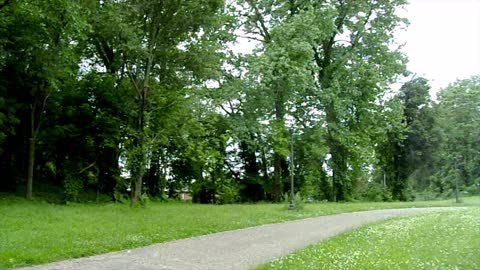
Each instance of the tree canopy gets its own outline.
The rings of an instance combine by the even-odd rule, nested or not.
[[[395,12],[406,5],[405,0],[361,1],[233,1],[211,0],[181,1],[166,0],[96,1],[36,0],[16,1],[0,2],[0,192],[24,193],[29,200],[43,192],[54,194],[63,201],[111,200],[139,205],[149,197],[163,199],[191,195],[195,203],[227,203],[265,200],[279,202],[290,189],[289,176],[295,175],[295,191],[311,200],[341,201],[358,199],[375,200],[410,200],[420,193],[435,196],[451,196],[454,178],[459,177],[461,190],[472,194],[477,192],[480,176],[479,146],[480,81],[478,76],[456,82],[441,90],[438,100],[432,102],[428,80],[414,77],[395,92],[390,85],[405,77],[407,60],[396,43],[394,33],[409,23]],[[251,53],[235,53],[235,45],[250,40],[257,45]],[[295,166],[290,166],[290,129],[294,136]]]

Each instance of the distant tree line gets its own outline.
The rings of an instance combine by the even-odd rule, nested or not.
[[[287,1],[159,0],[84,0],[2,0],[0,4],[0,191],[15,194],[23,193],[29,199],[42,192],[59,195],[65,201],[104,200],[129,201],[136,206],[146,198],[176,198],[181,192],[190,191],[196,203],[221,203],[265,201],[279,202],[289,190],[289,129],[294,130],[295,168],[295,191],[313,200],[341,201],[362,199],[371,200],[411,200],[418,192],[426,197],[450,196],[456,178],[463,192],[478,193],[480,174],[480,76],[453,83],[441,91],[436,102],[430,99],[428,80],[415,77],[395,92],[389,86],[406,74],[406,58],[396,46],[393,33],[408,22],[394,12],[407,3],[403,0],[375,1],[320,1],[291,0]],[[255,41],[256,48],[249,54],[235,53],[236,42]]]

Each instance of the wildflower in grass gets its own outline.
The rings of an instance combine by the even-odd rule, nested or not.
[[[357,230],[349,232],[283,258],[278,259],[271,263],[262,267],[262,269],[342,269],[346,270],[371,269],[396,269],[400,270],[421,269],[427,270],[434,269],[480,269],[480,258],[478,254],[480,247],[480,208],[466,208],[390,220],[382,223],[365,226]]]

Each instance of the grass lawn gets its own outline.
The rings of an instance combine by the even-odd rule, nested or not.
[[[263,270],[272,269],[356,269],[385,269],[400,270],[423,269],[427,270],[444,269],[461,269],[469,270],[480,269],[480,207],[471,207],[462,209],[394,219],[375,224],[364,226],[356,230],[351,231],[274,261],[257,269]]]
[[[127,205],[117,204],[79,204],[59,205],[36,201],[30,202],[15,197],[2,197],[0,201],[0,269],[48,262],[103,253],[111,251],[143,246],[150,244],[216,232],[308,217],[364,210],[389,208],[444,206],[455,206],[454,200],[429,202],[387,203],[337,203],[307,204],[302,211],[287,211],[284,205],[278,204],[212,205],[199,205],[184,203],[158,203],[152,202],[145,208],[131,208]],[[464,198],[462,205],[480,205],[480,197]]]

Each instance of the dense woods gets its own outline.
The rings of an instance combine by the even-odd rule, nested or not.
[[[431,100],[429,81],[412,75],[406,68],[407,59],[394,39],[394,33],[408,24],[395,11],[405,5],[406,1],[334,0],[330,1],[286,0],[233,1],[209,0],[180,1],[176,0],[75,1],[65,0],[0,0],[0,192],[23,194],[29,199],[40,193],[56,195],[64,201],[112,200],[136,205],[149,198],[178,198],[182,192],[190,193],[196,203],[216,203],[281,201],[290,188],[290,174],[295,175],[295,192],[311,200],[345,201],[350,200],[411,200],[419,196],[431,198],[451,196],[457,180],[461,192],[471,194],[480,193],[480,76],[455,82],[440,91],[436,100]],[[248,41],[257,45],[251,53],[237,53],[235,48]],[[290,129],[293,133],[295,166],[290,166]],[[392,84],[404,80],[400,90],[392,89]]]

